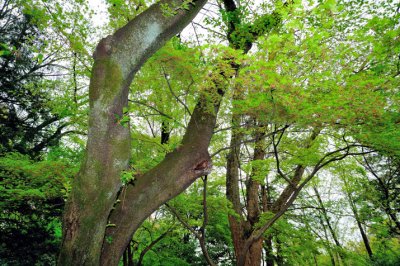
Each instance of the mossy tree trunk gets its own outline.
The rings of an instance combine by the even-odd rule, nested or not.
[[[188,10],[179,8],[183,1],[175,0],[166,0],[155,4],[113,34],[101,40],[96,48],[89,92],[90,106],[88,138],[85,157],[80,170],[73,183],[73,188],[68,200],[63,219],[63,240],[58,261],[59,265],[98,265],[102,262],[108,265],[117,265],[130,237],[141,223],[153,210],[184,189],[199,176],[204,174],[204,169],[195,170],[205,159],[210,165],[207,149],[211,133],[215,123],[215,114],[208,115],[207,119],[201,119],[204,112],[196,111],[192,119],[208,129],[204,137],[200,137],[193,129],[195,122],[191,122],[183,143],[181,151],[176,151],[157,167],[138,180],[136,186],[128,190],[126,198],[130,206],[134,206],[129,213],[129,218],[125,219],[126,211],[122,209],[118,214],[118,220],[127,224],[119,224],[113,232],[111,244],[105,241],[106,227],[110,218],[110,214],[122,185],[120,179],[121,171],[127,169],[131,151],[129,125],[120,125],[117,118],[123,116],[123,108],[127,106],[129,87],[135,74],[147,59],[168,40],[183,29],[199,11],[206,1],[199,0],[190,5]],[[177,10],[175,16],[165,16],[161,7],[164,3]],[[187,143],[192,141],[197,141],[196,151]],[[189,155],[185,158],[181,153]],[[125,236],[114,235],[119,233]]]

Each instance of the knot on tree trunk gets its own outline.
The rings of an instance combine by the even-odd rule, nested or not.
[[[193,170],[194,171],[196,175],[207,175],[211,173],[212,167],[212,163],[211,159],[206,159],[197,164]]]

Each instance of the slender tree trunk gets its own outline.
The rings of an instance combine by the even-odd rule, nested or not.
[[[379,186],[383,193],[383,198],[381,201],[381,203],[385,212],[392,221],[394,222],[395,226],[394,226],[400,234],[400,222],[397,217],[396,210],[395,210],[390,206],[390,202],[393,201],[396,196],[397,195],[391,195],[388,188],[387,184],[376,174],[368,164],[368,166],[370,170],[376,178],[378,182],[378,186]]]
[[[232,130],[231,140],[230,145],[230,150],[227,159],[226,187],[226,192],[227,198],[232,205],[233,210],[235,214],[229,214],[228,216],[231,234],[236,258],[240,252],[241,248],[243,244],[244,233],[245,229],[242,223],[242,214],[240,198],[239,181],[239,167],[240,145],[241,137],[240,133],[235,130]],[[235,114],[234,114],[232,118],[232,122],[233,128],[240,124],[240,116]]]
[[[389,188],[389,183],[385,182],[385,180],[388,176],[385,178],[380,177],[378,173],[376,172],[368,161],[366,157],[364,157],[365,166],[370,173],[375,177],[378,182],[377,184],[383,194],[382,196],[381,203],[384,211],[388,216],[388,218],[392,220],[395,224],[394,229],[396,231],[400,234],[400,222],[397,216],[398,211],[394,210],[390,205],[390,202],[395,201],[396,196],[397,197],[396,193],[390,193]],[[395,175],[398,170],[397,170],[392,174]]]
[[[123,254],[123,266],[128,266],[127,255],[127,250],[125,250]]]
[[[313,258],[314,260],[315,266],[318,266],[318,262],[317,258],[315,254],[313,254]]]
[[[347,195],[350,205],[352,211],[361,235],[363,240],[363,242],[367,252],[370,259],[373,260],[373,254],[369,241],[368,237],[362,225],[362,222],[360,217],[359,216],[357,208],[349,191],[346,191]]]
[[[326,225],[325,225],[322,217],[318,216],[319,219],[321,223],[323,230],[325,238],[326,244],[324,244],[328,253],[330,257],[332,266],[336,266],[335,257],[332,252],[331,244],[326,227]]]
[[[133,252],[132,249],[133,249],[132,245],[132,241],[130,241],[127,247],[127,258],[128,266],[134,266],[133,256]]]
[[[247,211],[247,221],[249,224],[248,228],[254,228],[259,220],[260,216],[260,205],[259,198],[260,182],[256,180],[259,178],[260,172],[259,168],[257,166],[253,166],[252,170],[252,174],[246,185]],[[250,246],[248,254],[246,260],[246,265],[252,265],[256,266],[260,265],[261,261],[261,256],[264,238],[260,238]],[[265,134],[265,127],[259,127],[255,135],[255,143],[253,161],[263,160],[265,156],[265,150],[263,138]]]
[[[265,259],[266,261],[266,265],[269,266],[274,266],[274,258],[272,244],[272,238],[273,237],[269,236],[264,241],[266,257]]]
[[[180,8],[176,15],[168,17],[163,15],[161,4],[179,6],[181,1],[167,0],[154,5],[113,34],[101,40],[94,54],[94,63],[89,91],[89,101],[90,105],[88,138],[85,156],[79,172],[73,182],[73,188],[68,200],[63,218],[63,240],[58,261],[58,265],[99,265],[103,244],[110,246],[113,238],[105,238],[106,227],[118,193],[121,188],[120,173],[128,167],[130,156],[130,137],[129,126],[120,124],[117,118],[123,116],[123,107],[127,106],[129,87],[134,75],[148,58],[173,36],[183,29],[199,11],[206,1],[199,0],[190,5],[189,10]],[[108,260],[109,253],[103,257],[103,261],[107,261],[107,265],[117,265],[119,260],[133,233],[150,212],[146,211],[154,209],[162,204],[165,199],[177,194],[177,190],[161,198],[156,197],[146,202],[142,201],[143,193],[132,192],[137,194],[129,196],[130,201],[136,208],[136,213],[134,221],[135,226],[131,227],[129,232],[122,232],[130,238],[117,248],[118,252],[112,253],[113,258]],[[136,187],[143,191],[155,191],[160,182],[154,183],[141,183]],[[182,184],[178,181],[181,177],[174,176],[170,170],[170,183],[177,181],[178,191],[187,187],[187,183]],[[199,165],[198,159],[204,159],[204,154],[185,164]],[[192,174],[189,180],[194,181],[196,174]],[[122,218],[125,213],[118,213]],[[147,206],[150,201],[152,206]],[[155,177],[161,179],[166,177]],[[128,225],[119,225],[123,227]]]
[[[343,249],[339,241],[335,231],[332,226],[327,210],[324,205],[319,192],[317,189],[317,187],[313,186],[313,189],[316,195],[318,204],[319,204],[322,216],[334,241],[336,246],[338,250],[337,251],[343,263],[345,262],[345,255],[343,251]]]
[[[130,241],[126,248],[123,254],[123,265],[126,266],[133,266],[133,258],[131,242]]]
[[[161,144],[165,144],[168,143],[170,136],[169,123],[166,121],[162,121],[161,128]]]

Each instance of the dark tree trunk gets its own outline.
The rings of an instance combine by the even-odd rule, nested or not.
[[[281,249],[282,243],[278,240],[280,239],[276,238],[276,245],[277,253],[276,257],[277,265],[279,266],[283,266],[284,264],[284,259],[282,255],[282,247]]]
[[[168,143],[170,137],[169,124],[168,122],[164,121],[162,121],[161,128],[161,144],[165,144]]]
[[[134,266],[133,256],[132,247],[132,242],[130,242],[127,247],[127,258],[128,266]]]
[[[127,250],[125,250],[123,254],[123,266],[128,266],[127,255]]]
[[[373,260],[373,254],[372,249],[370,245],[368,237],[363,227],[361,218],[359,216],[357,208],[355,204],[351,195],[351,192],[347,191],[346,191],[350,206],[352,211],[358,227],[363,240],[363,242],[367,252],[370,259]]]
[[[269,266],[274,266],[274,257],[272,245],[272,238],[273,237],[269,236],[264,241],[266,257],[266,265]]]

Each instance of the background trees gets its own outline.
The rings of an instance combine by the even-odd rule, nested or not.
[[[86,111],[82,90],[75,89],[86,77],[80,70],[82,64],[70,62],[68,55],[72,52],[65,32],[84,19],[74,7],[74,2],[65,3],[65,8],[38,1],[0,1],[0,8],[0,96],[0,181],[1,197],[0,232],[1,236],[0,261],[4,265],[53,264],[59,249],[61,234],[60,216],[62,212],[66,194],[70,187],[70,179],[77,173],[77,165],[81,156],[79,137],[86,125],[80,118]],[[69,10],[68,18],[75,16],[75,24],[58,25],[51,15],[57,6],[60,13]],[[85,39],[85,35],[75,34],[76,43]],[[71,145],[64,145],[68,138]]]

